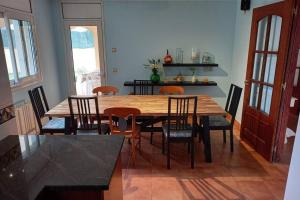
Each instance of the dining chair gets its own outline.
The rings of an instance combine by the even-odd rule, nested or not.
[[[125,135],[126,138],[130,139],[131,143],[131,151],[133,163],[134,166],[135,164],[136,152],[137,144],[139,149],[141,149],[141,141],[140,128],[136,123],[136,117],[142,113],[139,109],[126,107],[113,107],[104,110],[104,115],[108,116],[109,120],[109,125],[111,134],[120,134]],[[113,119],[117,117],[119,119],[117,122]]]
[[[233,84],[231,84],[229,92],[226,103],[225,110],[227,112],[227,116],[209,116],[209,130],[222,130],[223,132],[223,141],[225,145],[226,143],[226,133],[228,129],[230,132],[230,148],[232,153],[234,151],[233,136],[233,128],[237,111],[242,91],[242,88]],[[229,120],[228,118],[229,115]]]
[[[108,95],[110,94],[115,95],[119,92],[118,88],[117,88],[113,86],[100,86],[95,88],[91,91],[95,94],[99,95],[99,93],[103,94],[104,95]]]
[[[184,93],[184,88],[180,86],[162,86],[159,91],[159,94],[162,95],[183,95]]]
[[[184,93],[184,88],[180,86],[162,86],[161,88],[160,86],[159,93],[161,95],[183,95]],[[160,121],[163,123],[165,123],[166,119],[168,118],[166,117],[160,117]],[[150,140],[151,141],[153,141],[153,133],[151,133]],[[152,142],[151,143],[152,145]]]
[[[68,101],[70,112],[72,128],[73,133],[76,135],[76,134],[83,135],[108,134],[109,132],[109,128],[108,124],[101,123],[101,118],[100,118],[98,102],[98,98],[97,96],[89,97],[78,97],[72,96],[74,97],[68,97]]]
[[[153,95],[154,93],[154,88],[153,84],[151,80],[134,80],[134,90],[133,95]]]
[[[153,95],[154,93],[154,88],[153,84],[151,80],[134,80],[134,90],[133,95]],[[135,120],[141,125],[143,133],[144,132],[149,132],[151,133],[150,140],[150,144],[154,143],[153,142],[153,135],[154,125],[156,122],[155,118],[151,116],[140,116]]]
[[[56,118],[48,117],[48,120],[44,125],[42,121],[45,117],[46,119],[45,113],[49,111],[49,107],[46,96],[44,90],[42,86],[38,86],[28,91],[28,92],[32,106],[37,122],[40,132],[40,134],[51,133],[49,134],[60,133],[66,133],[65,123],[65,119],[63,118]]]
[[[191,168],[194,168],[194,136],[196,135],[197,119],[196,111],[197,109],[197,96],[191,97],[168,97],[168,114],[167,123],[163,124],[162,144],[162,148],[163,154],[165,151],[165,143],[167,143],[167,168],[170,169],[170,143],[189,143],[189,150],[191,153]]]

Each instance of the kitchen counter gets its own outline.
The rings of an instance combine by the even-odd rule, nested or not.
[[[98,135],[80,136],[49,136],[41,135],[15,136],[11,135],[0,141],[0,199],[18,199],[22,200],[43,199],[87,199],[122,199],[122,174],[121,169],[120,154],[124,140],[124,136],[102,136]]]

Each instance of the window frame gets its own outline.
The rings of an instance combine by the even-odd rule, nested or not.
[[[11,55],[11,58],[14,76],[14,81],[10,81],[10,86],[12,90],[13,91],[32,85],[36,84],[42,81],[42,71],[40,67],[40,62],[39,43],[35,27],[34,19],[32,14],[30,13],[24,13],[19,11],[11,10],[12,9],[7,10],[0,7],[0,16],[3,17],[5,24],[6,27],[8,32],[8,43]],[[36,50],[35,60],[36,64],[36,72],[34,75],[30,75],[30,67],[26,63],[26,68],[27,76],[20,78],[18,76],[16,60],[15,54],[13,50],[13,43],[11,29],[7,27],[10,27],[9,22],[10,19],[27,21],[30,22],[33,39],[34,47]],[[27,54],[25,47],[23,45],[23,51]],[[22,41],[24,45],[25,45],[25,41]]]

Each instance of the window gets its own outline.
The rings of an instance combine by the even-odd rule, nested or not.
[[[30,19],[16,19],[12,17],[2,16],[0,14],[0,31],[3,43],[3,46],[5,54],[6,62],[8,70],[9,79],[11,83],[11,86],[17,86],[30,83],[39,79],[39,72],[37,64],[37,53],[35,45],[31,21]]]

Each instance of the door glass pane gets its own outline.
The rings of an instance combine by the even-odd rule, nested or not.
[[[71,37],[73,60],[73,64],[75,75],[76,87],[76,91],[78,95],[88,95],[92,94],[92,89],[96,87],[101,85],[100,74],[100,65],[99,52],[98,37],[97,26],[70,26]]]
[[[26,51],[28,64],[29,70],[29,74],[32,75],[33,75],[37,73],[37,66],[36,62],[37,52],[34,43],[34,39],[32,29],[30,22],[24,21],[22,21],[22,28],[24,36],[24,40]]]
[[[269,42],[268,46],[268,50],[271,51],[278,51],[279,44],[281,32],[282,21],[282,17],[274,15],[272,15],[271,23],[270,34]]]
[[[263,61],[263,54],[259,53],[256,53],[255,55],[254,66],[252,79],[260,81],[258,80],[260,80],[261,72]]]
[[[4,50],[6,62],[7,67],[8,71],[9,79],[10,81],[14,81],[14,75],[13,71],[12,58],[9,47],[8,31],[5,26],[5,23],[3,18],[0,18],[0,28],[2,39]]]
[[[265,17],[259,21],[258,24],[257,40],[256,43],[256,50],[264,50],[266,34],[268,21],[268,17]]]
[[[22,78],[27,76],[26,62],[25,57],[24,50],[24,46],[22,42],[22,38],[20,21],[18,20],[10,19],[9,22],[12,35],[13,45],[16,61],[19,78]]]
[[[256,108],[257,108],[258,101],[259,89],[259,84],[253,83],[252,83],[251,87],[250,102],[250,106]]]
[[[265,73],[264,78],[264,82],[272,84],[274,83],[275,74],[277,62],[277,55],[275,54],[268,54],[267,57]]]
[[[261,102],[261,111],[267,114],[270,114],[270,110],[272,97],[273,88],[268,86],[263,86],[263,90]]]

